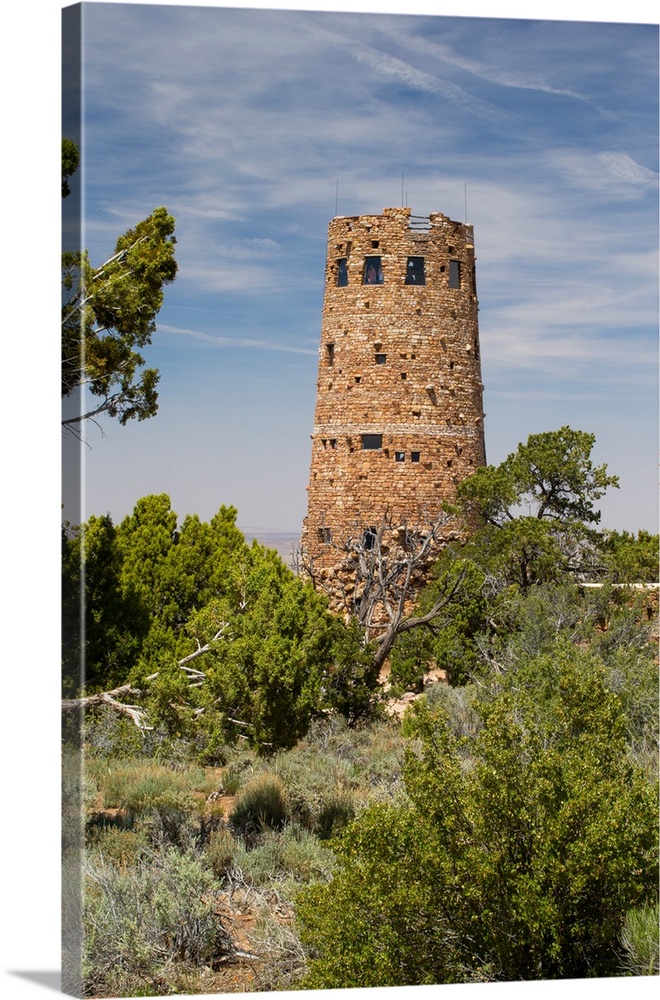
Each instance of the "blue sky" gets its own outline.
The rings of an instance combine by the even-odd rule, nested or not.
[[[145,493],[167,492],[177,513],[210,517],[222,502],[237,506],[241,526],[296,532],[305,513],[328,221],[334,214],[377,213],[404,200],[417,215],[441,212],[475,226],[488,461],[498,463],[531,433],[569,425],[596,433],[595,458],[621,477],[621,488],[602,501],[603,526],[630,530],[657,525],[658,139],[658,29],[654,25],[340,12],[257,10],[87,3],[84,21],[85,82],[84,153],[85,241],[96,263],[110,255],[117,234],[162,204],[177,218],[179,275],[167,293],[147,362],[161,371],[159,415],[122,428],[109,420],[87,428],[85,514],[110,512],[119,521]]]

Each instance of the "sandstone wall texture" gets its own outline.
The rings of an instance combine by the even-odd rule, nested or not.
[[[442,501],[452,501],[457,484],[485,462],[483,395],[479,350],[478,317],[473,229],[436,212],[427,217],[413,217],[409,208],[386,208],[381,215],[335,218],[330,222],[307,514],[303,527],[302,550],[319,567],[330,567],[338,563],[337,545],[382,521],[384,514],[410,525],[425,524],[439,516]]]

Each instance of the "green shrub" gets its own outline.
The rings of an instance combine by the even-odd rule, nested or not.
[[[111,996],[150,994],[143,992],[159,986],[165,977],[172,983],[172,962],[193,966],[212,963],[230,950],[230,939],[213,910],[212,892],[215,886],[212,872],[190,853],[182,854],[171,848],[162,855],[140,860],[135,866],[123,868],[108,863],[97,853],[88,855],[85,866],[83,977],[85,994]]]
[[[472,684],[454,687],[443,683],[438,683],[429,687],[426,693],[426,699],[429,707],[435,710],[440,707],[447,713],[448,723],[457,737],[474,737],[483,725],[475,706],[478,694],[478,688]]]
[[[263,888],[271,888],[275,886],[284,897],[289,897],[295,893],[296,886],[318,881],[327,882],[331,877],[334,866],[334,854],[310,833],[293,825],[287,825],[281,832],[269,831],[263,834],[257,845],[251,847],[242,842],[236,843],[233,859],[234,879]]]
[[[116,809],[120,811],[114,822],[125,827],[148,826],[154,845],[173,844],[181,847],[190,846],[198,833],[205,797],[215,786],[215,782],[207,777],[203,768],[192,765],[182,765],[176,768],[140,759],[122,761],[113,766],[111,762],[100,760],[92,762],[89,771],[98,784],[101,809]],[[114,821],[107,814],[96,812],[88,824],[88,833],[94,825],[109,825]]]
[[[233,810],[230,815],[230,821],[233,827],[244,835],[248,836],[260,833],[267,829],[281,829],[287,821],[289,810],[284,786],[280,778],[275,775],[267,773],[255,776],[238,793]]]
[[[657,976],[660,971],[659,908],[656,904],[633,909],[626,914],[621,934],[621,941],[624,951],[622,964],[626,974],[633,976]]]
[[[227,763],[222,772],[222,788],[225,794],[230,795],[235,795],[254,771],[256,756],[252,753],[248,753],[237,757]]]
[[[625,714],[619,698],[607,689],[607,670],[582,651],[567,648],[539,697],[540,662],[519,669],[515,684],[481,708],[484,723],[475,736],[456,738],[444,712],[434,718],[424,698],[414,703],[403,728],[412,738],[404,772],[409,804],[403,807],[373,806],[360,814],[333,846],[339,861],[331,882],[305,888],[296,901],[298,927],[312,954],[304,989],[417,985],[496,978],[504,981],[616,975],[620,968],[617,952],[624,913],[657,898],[657,790],[627,753]]]
[[[237,843],[229,830],[221,828],[212,832],[204,851],[205,858],[214,874],[218,879],[222,879],[231,868],[237,848]]]
[[[314,825],[314,831],[320,840],[326,840],[338,835],[341,831],[356,815],[354,795],[345,790],[338,790],[324,802]]]
[[[318,832],[320,817],[330,807],[330,803],[338,799],[351,797],[354,784],[351,765],[326,753],[320,753],[303,744],[271,761],[271,768],[285,787],[291,818],[301,826],[311,831]]]
[[[148,730],[140,730],[133,722],[110,707],[104,706],[85,713],[83,732],[84,742],[89,751],[95,755],[117,759],[133,758],[145,754],[151,755],[153,751],[153,737]]]
[[[197,810],[200,799],[194,792],[208,794],[214,786],[213,782],[208,780],[203,768],[194,766],[176,770],[166,765],[138,760],[126,761],[118,766],[108,769],[102,783],[103,799],[105,808],[120,808],[137,817],[147,814],[153,811],[178,810],[182,812],[192,812]]]
[[[252,986],[255,992],[269,992],[295,989],[306,968],[306,954],[297,934],[297,929],[294,921],[283,921],[279,915],[275,915],[268,906],[262,906],[251,935],[251,940],[256,952],[268,955],[268,960],[257,972],[256,978]]]
[[[398,799],[402,792],[403,740],[398,722],[381,722],[369,726],[349,727],[343,719],[335,717],[318,721],[311,728],[307,738],[291,750],[279,755],[271,761],[270,767],[281,779],[285,786],[292,819],[321,837],[329,835],[329,830],[335,823],[335,832],[370,801]]]
[[[122,868],[133,866],[148,853],[148,841],[143,831],[122,828],[115,825],[100,825],[92,828],[91,834],[88,834],[88,841],[103,858]]]

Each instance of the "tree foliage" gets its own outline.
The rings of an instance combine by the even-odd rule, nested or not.
[[[63,531],[63,665],[66,694],[74,694],[81,684],[92,690],[100,684],[111,688],[125,679],[140,649],[148,628],[146,609],[134,587],[121,580],[122,560],[118,540],[118,532],[108,514],[101,517],[92,516],[79,532]]]
[[[156,328],[155,318],[163,303],[163,286],[172,282],[176,275],[174,219],[165,208],[157,208],[149,216],[118,238],[113,256],[97,267],[91,265],[87,251],[67,251],[62,256],[63,277],[62,340],[62,397],[69,397],[82,388],[101,401],[86,412],[63,420],[65,426],[75,425],[84,419],[105,413],[125,424],[131,418],[145,419],[156,414],[158,372],[154,369],[139,370],[145,361],[139,350],[150,343]]]
[[[480,468],[457,487],[458,506],[476,534],[476,541],[493,571],[523,588],[558,579],[563,572],[592,573],[599,564],[593,528],[600,520],[600,512],[593,507],[609,487],[618,487],[618,477],[607,475],[607,465],[594,466],[590,456],[596,439],[594,435],[565,426],[556,431],[532,435],[499,465]]]
[[[638,531],[636,535],[625,531],[619,532],[610,530],[603,532],[600,541],[600,547],[607,572],[614,583],[642,583],[659,582],[659,536],[643,530]]]
[[[458,498],[468,512],[478,517],[479,522],[499,526],[515,519],[520,508],[528,508],[531,517],[565,524],[575,522],[594,524],[600,521],[600,512],[593,509],[593,503],[604,495],[608,487],[618,487],[618,477],[607,475],[607,465],[595,467],[590,458],[595,439],[594,435],[565,426],[556,431],[530,435],[526,443],[522,444],[497,467],[489,466],[480,468],[457,488]]]
[[[201,736],[209,746],[243,739],[267,752],[291,745],[305,733],[313,717],[332,708],[354,723],[372,708],[375,683],[372,655],[363,649],[356,630],[328,612],[326,599],[294,575],[275,552],[255,543],[249,546],[235,523],[236,508],[222,506],[208,523],[188,515],[179,528],[167,494],[142,497],[118,527],[109,516],[90,518],[78,531],[66,530],[63,540],[64,646],[65,694],[87,696],[89,705],[96,704],[99,692],[108,691],[117,705],[117,689],[142,698],[134,719],[192,739]]]
[[[62,139],[61,157],[62,165],[62,198],[68,197],[71,193],[68,180],[78,169],[79,161],[79,152],[77,144],[68,138],[64,137]]]
[[[474,737],[456,738],[442,713],[434,714],[420,701],[407,724],[411,742],[405,775],[410,807],[370,809],[349,827],[337,845],[341,867],[330,886],[311,888],[299,906],[299,921],[311,955],[307,988],[403,985],[490,980],[539,979],[612,975],[618,970],[617,944],[626,911],[657,899],[657,793],[627,752],[625,718],[619,698],[608,687],[599,660],[573,649],[565,650],[539,699],[533,690],[512,686],[481,706],[482,727]]]
[[[113,255],[99,266],[93,266],[86,250],[65,251],[62,255],[62,358],[61,393],[63,399],[75,398],[78,411],[62,420],[64,428],[74,428],[83,420],[105,413],[124,424],[130,419],[143,420],[156,414],[158,373],[155,369],[142,369],[145,360],[139,350],[150,344],[156,328],[155,319],[163,303],[163,287],[174,281],[177,271],[175,256],[175,220],[164,207],[160,207],[117,238]],[[70,194],[68,179],[78,170],[79,149],[71,139],[62,138],[62,198]],[[88,405],[86,393],[96,398]]]
[[[476,562],[464,556],[464,550],[449,546],[439,557],[432,570],[429,582],[420,593],[412,619],[427,619],[423,628],[415,628],[399,636],[392,647],[390,681],[394,684],[408,689],[422,691],[423,675],[433,666],[444,671],[450,683],[464,683],[478,663],[473,638],[487,627],[488,608],[486,575]],[[453,593],[453,599],[442,606],[442,597]],[[438,610],[429,618],[432,609]]]

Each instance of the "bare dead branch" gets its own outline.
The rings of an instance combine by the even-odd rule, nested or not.
[[[223,637],[229,623],[224,622],[209,642],[202,646],[198,645],[197,650],[178,661],[178,666],[187,671],[187,664],[198,658],[200,656],[208,652],[213,648],[213,644]],[[200,675],[204,676],[201,671],[191,671]]]
[[[154,728],[145,724],[146,710],[138,706],[129,705],[116,699],[123,695],[143,696],[143,691],[126,684],[113,690],[94,694],[75,699],[62,700],[62,709],[66,711],[93,707],[103,704],[107,704],[118,712],[129,716],[138,727],[143,730],[148,730]],[[202,671],[186,666],[189,662],[210,651],[213,647],[213,643],[223,636],[229,623],[223,623],[211,640],[203,646],[198,645],[198,649],[181,660],[176,664],[188,675],[190,688],[201,687],[206,679],[206,674]],[[158,678],[160,672],[156,671],[144,679],[147,683]],[[202,714],[204,709],[197,709],[195,715]]]
[[[327,592],[335,606],[339,603],[346,617],[356,619],[361,626],[365,646],[376,641],[375,667],[382,666],[398,635],[418,627],[431,627],[443,608],[459,599],[466,571],[457,574],[449,589],[439,596],[431,609],[422,615],[411,614],[415,599],[428,578],[429,570],[447,544],[462,537],[458,527],[453,525],[454,518],[444,514],[424,523],[412,525],[406,520],[398,524],[387,511],[377,527],[365,528],[356,524],[352,535],[344,543],[331,543],[337,554],[337,564],[332,572],[320,570],[301,548],[295,553],[298,572],[310,579],[315,589]]]
[[[128,715],[139,729],[146,730],[153,729],[144,722],[146,711],[138,706],[124,703],[116,699],[123,695],[131,695],[142,696],[142,691],[127,684],[107,692],[103,692],[76,699],[62,700],[62,707],[64,711],[94,707],[99,705],[106,704],[121,714]]]

